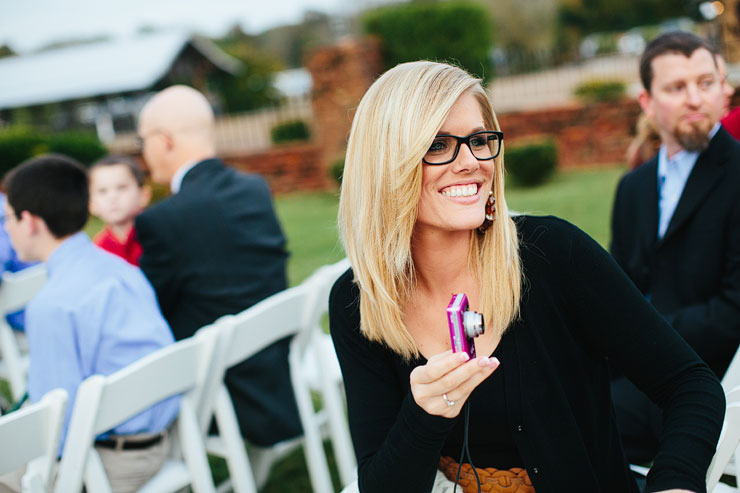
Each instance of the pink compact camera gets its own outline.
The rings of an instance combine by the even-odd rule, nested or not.
[[[462,293],[453,295],[447,309],[446,308],[451,340],[451,344],[453,353],[462,351],[467,353],[471,359],[476,357],[476,353],[473,338],[484,333],[485,329],[484,324],[484,319],[482,314],[468,309],[468,300],[466,294]]]

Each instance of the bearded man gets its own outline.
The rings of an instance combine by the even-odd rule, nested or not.
[[[621,179],[616,193],[612,216],[611,253],[637,287],[707,363],[719,377],[723,376],[740,343],[740,144],[718,123],[724,108],[723,86],[711,45],[691,33],[672,32],[661,35],[649,43],[640,59],[640,75],[644,88],[638,96],[642,109],[655,123],[662,143],[657,156]],[[627,458],[633,463],[649,462],[655,454],[662,426],[660,409],[622,376],[616,375],[612,382],[612,396]]]

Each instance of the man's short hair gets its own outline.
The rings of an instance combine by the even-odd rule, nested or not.
[[[89,196],[87,174],[85,169],[80,163],[64,155],[50,154],[27,160],[10,171],[5,177],[3,183],[9,205],[19,217],[23,210],[42,218],[50,232],[57,238],[63,238],[82,230],[88,219],[88,206]]]
[[[115,165],[123,165],[129,169],[139,187],[143,186],[146,180],[146,174],[134,159],[128,156],[122,155],[112,154],[104,157],[93,163],[90,167],[89,171],[90,173],[97,168]]]
[[[675,53],[682,54],[688,58],[698,49],[705,49],[714,55],[715,50],[708,42],[692,33],[681,31],[674,31],[662,34],[653,39],[646,47],[641,57],[639,67],[642,84],[646,91],[650,92],[652,81],[654,76],[652,66],[652,61],[657,57],[669,53]]]

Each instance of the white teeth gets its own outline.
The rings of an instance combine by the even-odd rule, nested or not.
[[[450,197],[465,197],[474,196],[477,192],[478,186],[474,184],[469,185],[457,186],[448,187],[442,191],[442,195]]]

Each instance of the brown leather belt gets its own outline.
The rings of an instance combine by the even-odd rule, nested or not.
[[[103,440],[96,440],[95,446],[105,448],[120,450],[139,450],[151,447],[161,442],[164,437],[164,433],[160,433],[147,438],[133,438],[126,435],[115,435]]]
[[[512,468],[508,470],[501,470],[493,468],[476,468],[481,484],[481,491],[485,492],[516,493],[536,493],[526,470],[522,468]],[[477,493],[477,482],[470,463],[463,463],[458,484],[462,487],[463,493]],[[457,473],[458,463],[450,457],[444,456],[440,458],[439,468],[450,481],[454,482]]]

